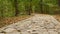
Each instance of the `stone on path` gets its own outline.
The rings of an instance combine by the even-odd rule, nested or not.
[[[5,33],[0,33],[0,34],[4,34]]]
[[[8,28],[2,31],[7,32],[12,32],[17,30],[12,28]]]
[[[25,20],[23,20],[14,24],[12,24],[8,26],[1,28],[0,31],[1,34],[60,34],[60,23],[53,17],[49,15],[41,15],[37,14],[32,17]]]

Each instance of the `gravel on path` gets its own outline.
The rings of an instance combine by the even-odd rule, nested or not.
[[[60,24],[53,16],[47,15],[41,15],[37,14],[25,20],[23,20],[17,23],[6,26],[7,27],[0,28],[0,34],[60,34]]]

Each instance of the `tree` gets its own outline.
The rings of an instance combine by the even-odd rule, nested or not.
[[[60,0],[58,0],[58,4],[60,7]]]
[[[32,6],[31,1],[33,0],[27,0],[27,1],[25,5],[25,9],[28,15],[31,15],[32,10]]]
[[[28,11],[29,15],[31,15],[32,9],[32,3],[31,5],[32,0],[29,0],[30,3],[28,4],[30,5],[29,8],[29,13]]]
[[[31,5],[32,0],[29,0],[29,6],[28,11],[28,15],[31,15],[32,9],[32,3]]]
[[[40,0],[40,3],[41,13],[43,13],[43,0]]]
[[[18,7],[18,0],[14,0],[15,10],[15,16],[18,16],[19,12]]]

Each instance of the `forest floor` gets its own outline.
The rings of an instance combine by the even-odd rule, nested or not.
[[[0,19],[0,28],[6,25],[9,25],[17,22],[28,18],[32,16],[30,15],[22,15],[24,16],[12,17]],[[52,15],[54,18],[60,22],[60,15]],[[39,14],[42,15],[49,15],[47,14]]]
[[[52,15],[54,18],[60,22],[60,15]]]
[[[4,25],[9,25],[17,22],[28,18],[32,16],[26,15],[21,15],[23,16],[13,17],[12,17],[0,18],[0,28],[6,26]]]

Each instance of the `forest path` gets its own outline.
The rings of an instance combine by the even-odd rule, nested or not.
[[[17,23],[9,25],[9,26],[4,27],[0,29],[0,34],[60,34],[60,24],[53,16],[49,15],[41,15],[43,14],[39,15],[41,14],[37,14],[25,20],[23,20]]]

